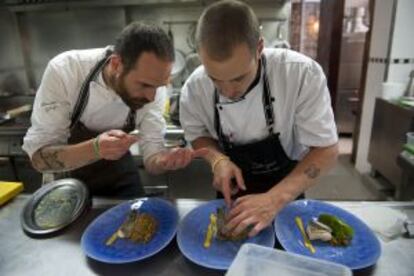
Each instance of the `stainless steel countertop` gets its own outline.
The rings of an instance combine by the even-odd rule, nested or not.
[[[179,251],[175,239],[162,251],[151,258],[135,263],[120,265],[114,265],[101,263],[86,257],[82,251],[80,244],[81,235],[91,221],[104,211],[121,201],[105,199],[94,199],[92,208],[73,225],[55,237],[44,239],[36,239],[30,238],[23,233],[20,226],[20,213],[29,196],[25,195],[20,195],[0,209],[0,275],[97,275],[223,275],[224,272],[207,269],[194,264],[187,260]],[[355,275],[413,275],[414,269],[414,240],[401,237],[390,242],[381,241],[382,249],[382,254],[377,264],[373,267],[355,272]],[[401,210],[414,220],[414,202],[330,202],[346,209],[350,208],[368,206],[382,206],[395,208]],[[178,209],[180,218],[184,217],[189,211],[204,202],[199,200],[178,199],[174,201]]]

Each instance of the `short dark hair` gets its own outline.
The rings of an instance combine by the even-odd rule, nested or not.
[[[222,60],[230,57],[234,47],[242,43],[246,43],[252,53],[255,53],[260,36],[260,25],[256,16],[251,7],[244,3],[239,1],[219,1],[209,6],[202,14],[197,26],[196,35],[196,43],[199,50],[201,46],[210,58],[217,60]]]
[[[120,55],[125,72],[130,71],[135,65],[138,59],[143,52],[151,52],[161,59],[169,61],[174,61],[174,48],[171,40],[165,32],[159,27],[155,25],[142,23],[143,22],[133,22],[124,28],[116,40],[114,48],[114,53]]]

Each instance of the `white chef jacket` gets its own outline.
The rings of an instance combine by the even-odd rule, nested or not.
[[[323,147],[335,144],[338,140],[337,132],[332,109],[330,96],[322,69],[315,61],[297,52],[286,49],[265,49],[264,54],[266,58],[266,71],[272,96],[274,98],[273,107],[275,122],[274,133],[280,133],[281,144],[287,154],[291,159],[300,160],[308,151],[310,147]],[[262,75],[258,84],[240,100],[232,101],[220,95],[217,105],[223,134],[234,144],[244,144],[258,141],[264,139],[269,133],[266,123],[262,98],[263,88],[263,69]],[[187,80],[182,90],[180,100],[180,121],[185,133],[185,139],[191,142],[200,137],[210,137],[218,139],[214,124],[214,84],[207,74],[203,66],[199,66]]]
[[[83,83],[86,79],[88,74],[98,61],[104,57],[107,48],[68,51],[58,55],[49,62],[45,71],[35,98],[31,120],[32,124],[24,138],[23,149],[31,156],[39,149],[47,145],[67,144],[70,133],[69,127],[71,122],[71,117]],[[119,129],[123,127],[130,109],[114,91],[106,85],[101,72],[95,81],[91,82],[89,88],[89,100],[80,120],[87,128],[94,131],[101,132],[112,129]],[[140,130],[141,137],[140,148],[145,160],[154,154],[164,149],[163,142],[166,126],[162,113],[167,93],[165,86],[157,89],[155,100],[136,111],[136,128]]]

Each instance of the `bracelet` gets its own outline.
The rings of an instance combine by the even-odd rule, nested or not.
[[[94,153],[96,158],[99,159],[101,158],[100,153],[99,138],[99,136],[98,136],[93,139],[93,147]]]
[[[227,156],[223,155],[215,159],[212,163],[212,171],[214,174],[215,168],[220,161],[226,160],[230,160],[231,159]]]

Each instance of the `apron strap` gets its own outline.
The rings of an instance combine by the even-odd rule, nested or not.
[[[275,100],[271,95],[271,91],[266,71],[266,59],[263,54],[261,57],[261,63],[263,67],[263,89],[262,100],[264,108],[266,123],[269,132],[269,136],[273,134],[274,124],[274,114],[272,102]],[[218,136],[219,141],[219,145],[224,149],[232,148],[233,146],[232,144],[224,134],[220,122],[220,116],[216,105],[219,103],[219,94],[217,88],[215,88],[214,95],[214,106],[215,110],[214,117],[214,124],[216,132]]]
[[[217,89],[215,89],[214,94],[214,109],[215,113],[214,122],[215,129],[218,136],[218,140],[220,147],[226,150],[228,147],[230,148],[233,146],[224,134],[220,123],[220,116],[216,105],[219,101],[219,97]]]
[[[273,134],[274,122],[274,114],[272,102],[274,101],[274,98],[272,98],[271,93],[270,87],[268,79],[266,72],[266,59],[264,55],[262,57],[262,61],[264,73],[263,78],[264,83],[263,96],[264,113],[265,113],[266,122],[269,132],[270,136],[271,135]]]
[[[90,82],[96,79],[98,75],[102,70],[105,65],[108,61],[108,57],[104,57],[106,58],[101,59],[92,69],[89,73],[86,79],[82,84],[80,91],[79,96],[75,105],[74,111],[71,118],[71,123],[70,128],[71,130],[74,126],[79,120],[88,102],[89,96],[89,88]]]
[[[107,63],[109,59],[110,54],[112,54],[113,50],[106,50],[105,57],[98,62],[91,70],[88,74],[85,80],[82,84],[78,98],[74,108],[74,111],[71,118],[70,130],[74,129],[74,126],[79,122],[80,118],[84,111],[88,102],[89,96],[89,90],[90,82],[96,80],[98,76],[102,71],[104,67]],[[122,130],[130,131],[135,129],[136,113],[134,110],[130,109]]]

